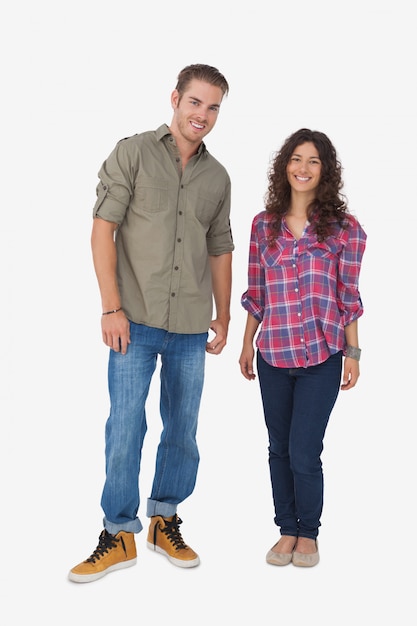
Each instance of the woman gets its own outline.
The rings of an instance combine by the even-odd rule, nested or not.
[[[328,137],[322,132],[300,129],[288,138],[273,159],[268,175],[268,188],[265,200],[265,209],[254,218],[251,231],[248,270],[248,287],[240,301],[248,314],[239,364],[244,377],[249,380],[255,379],[253,363],[255,354],[254,341],[256,335],[256,363],[269,442],[269,463],[276,524],[280,529],[280,539],[267,553],[266,562],[276,565],[314,566],[320,561],[317,541],[323,504],[323,476],[321,458],[326,427],[340,389],[350,391],[358,382],[360,351],[358,337],[358,318],[364,313],[358,286],[360,269],[366,241],[366,234],[356,219],[349,213],[342,189],[342,169],[334,147]]]

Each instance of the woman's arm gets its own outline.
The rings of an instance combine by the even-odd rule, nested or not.
[[[346,356],[344,360],[343,377],[341,388],[343,390],[351,390],[356,384],[360,375],[359,360],[348,356]],[[359,348],[358,331],[358,320],[352,321],[352,323],[345,327],[346,345],[354,348]]]
[[[244,333],[242,352],[239,361],[241,372],[246,379],[251,380],[255,380],[255,375],[253,367],[254,353],[254,347],[253,343],[255,335],[259,326],[259,322],[248,312],[246,325]]]

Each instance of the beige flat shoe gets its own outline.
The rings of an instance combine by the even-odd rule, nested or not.
[[[266,559],[267,563],[274,565],[283,566],[287,565],[291,562],[293,553],[280,553],[274,552],[272,549],[267,552]],[[278,544],[276,544],[272,547],[274,547]]]
[[[317,549],[315,553],[307,554],[302,553],[294,551],[292,555],[292,562],[294,566],[301,567],[312,567],[318,564],[319,560],[320,560],[317,539],[316,541],[316,547]]]
[[[283,566],[287,565],[291,562],[293,554],[292,553],[286,554],[288,553],[277,553],[269,550],[266,556],[267,563],[274,565]]]

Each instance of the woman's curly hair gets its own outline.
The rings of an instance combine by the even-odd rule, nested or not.
[[[342,173],[342,168],[335,149],[328,137],[322,132],[302,128],[288,137],[279,151],[274,154],[268,173],[268,186],[265,198],[265,208],[267,212],[274,216],[271,225],[270,243],[272,244],[280,231],[282,218],[288,211],[290,204],[291,188],[287,178],[286,168],[297,146],[301,145],[307,142],[312,142],[317,149],[321,163],[321,174],[315,198],[308,207],[307,218],[312,225],[319,241],[323,241],[331,233],[334,220],[343,228],[347,227],[347,216],[348,210],[346,198],[341,192],[343,186]]]

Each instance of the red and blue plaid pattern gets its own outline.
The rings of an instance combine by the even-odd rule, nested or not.
[[[265,360],[275,367],[306,367],[321,363],[331,355],[345,348],[344,328],[363,314],[363,306],[358,287],[361,263],[366,243],[366,234],[354,216],[348,216],[349,226],[345,231],[335,221],[332,235],[319,243],[311,225],[307,225],[301,238],[297,241],[283,220],[281,231],[273,246],[269,245],[271,215],[264,210],[253,219],[251,231],[248,270],[248,287],[241,299],[241,305],[261,323],[256,344]]]

